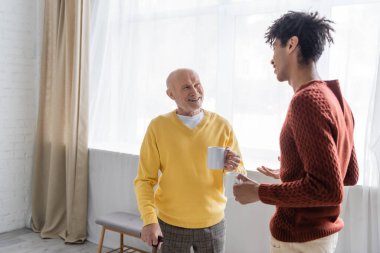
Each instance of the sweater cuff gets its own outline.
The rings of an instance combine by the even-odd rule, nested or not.
[[[260,184],[259,186],[258,193],[260,201],[266,204],[275,205],[275,203],[271,197],[272,193],[271,195],[272,192],[270,188],[271,185],[269,184]]]
[[[145,215],[142,217],[144,226],[155,223],[158,223],[158,219],[156,214],[155,213],[151,213],[146,215]]]

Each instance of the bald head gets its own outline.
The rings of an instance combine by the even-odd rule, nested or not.
[[[183,115],[188,116],[192,116],[200,112],[203,101],[203,88],[200,82],[198,74],[193,70],[185,68],[181,68],[173,71],[168,75],[166,82],[167,86],[167,90],[166,92],[169,97],[176,102],[177,106],[177,113]]]
[[[171,72],[168,76],[166,80],[166,84],[168,89],[175,83],[182,77],[187,75],[191,75],[195,77],[199,80],[199,76],[198,75],[194,70],[186,68],[180,68]]]

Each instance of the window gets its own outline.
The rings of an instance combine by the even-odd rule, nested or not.
[[[365,144],[365,138],[367,129],[369,108],[371,96],[374,91],[377,75],[380,51],[380,16],[374,13],[380,11],[380,3],[371,3],[369,4],[356,4],[333,7],[331,12],[332,18],[336,23],[336,27],[335,45],[330,50],[329,72],[331,77],[339,77],[342,87],[342,91],[351,106],[355,119],[355,142],[360,169],[364,167]]]
[[[320,75],[326,79],[340,79],[343,92],[352,107],[356,120],[355,140],[357,147],[359,162],[363,164],[368,105],[377,74],[379,48],[379,30],[380,18],[377,14],[380,10],[380,1],[369,1],[365,3],[356,3],[352,1],[250,1],[228,0],[159,1],[151,0],[121,1],[117,0],[107,1],[95,0],[91,36],[91,76],[90,147],[138,154],[140,145],[150,120],[159,115],[175,109],[175,104],[166,95],[165,81],[169,72],[179,67],[190,67],[198,72],[205,90],[205,99],[204,108],[219,113],[230,121],[238,138],[247,169],[254,169],[259,165],[278,166],[277,157],[279,153],[279,133],[293,92],[286,83],[279,83],[276,79],[270,64],[273,50],[265,43],[264,33],[274,20],[289,10],[316,10],[336,22],[335,44],[325,50],[318,64]]]

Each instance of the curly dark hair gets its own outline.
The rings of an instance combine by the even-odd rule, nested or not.
[[[290,11],[274,21],[265,34],[266,43],[269,43],[272,47],[275,39],[279,39],[283,48],[292,36],[297,36],[299,40],[300,53],[298,56],[298,62],[301,64],[309,64],[311,60],[316,63],[323,53],[326,40],[330,44],[334,42],[331,33],[335,31],[331,26],[334,22],[323,17],[319,17],[319,12],[309,12],[311,13]]]

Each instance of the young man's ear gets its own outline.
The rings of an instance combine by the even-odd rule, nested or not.
[[[297,48],[299,40],[297,36],[293,36],[290,38],[289,39],[287,43],[287,48],[289,51],[290,52],[294,51]]]

